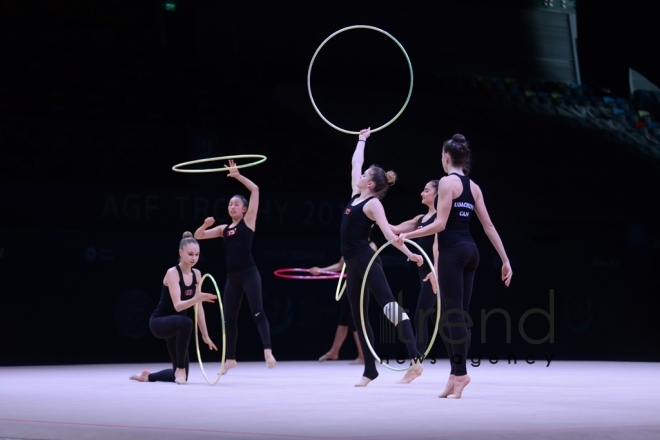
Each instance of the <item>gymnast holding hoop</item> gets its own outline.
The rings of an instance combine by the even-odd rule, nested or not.
[[[428,319],[437,302],[437,290],[436,280],[432,273],[429,263],[425,262],[418,270],[420,283],[420,290],[413,320],[413,325],[417,335],[416,339],[419,351],[423,353],[427,348],[429,338],[428,325]],[[418,215],[398,225],[390,225],[392,230],[396,234],[410,232],[430,224],[435,220],[436,216],[435,202],[439,180],[431,180],[425,186],[420,195],[422,204],[428,208],[427,213]],[[435,267],[437,274],[437,238],[434,234],[413,240],[428,254],[433,255],[433,261],[436,262]],[[416,377],[408,371],[398,383],[408,384]]]
[[[132,375],[129,379],[143,382],[174,382],[178,384],[186,384],[189,372],[189,344],[194,326],[193,321],[188,315],[188,311],[194,306],[203,302],[215,302],[217,295],[201,292],[201,275],[199,269],[193,269],[199,258],[200,251],[198,243],[190,232],[185,232],[179,246],[180,263],[169,269],[164,277],[160,300],[155,311],[151,315],[149,325],[152,332],[155,337],[166,340],[169,354],[172,361],[173,368],[164,370],[154,373],[144,370],[139,374]],[[203,306],[198,306],[198,325],[204,341],[211,350],[218,350],[208,335]]]
[[[361,286],[368,265],[375,253],[369,245],[368,238],[370,230],[374,223],[378,225],[387,241],[397,238],[390,228],[380,200],[397,176],[391,171],[386,173],[382,168],[372,165],[363,173],[364,152],[366,141],[370,134],[369,128],[360,131],[358,141],[352,159],[351,181],[352,185],[352,198],[344,210],[341,223],[341,251],[347,267],[347,281],[346,293],[348,297],[355,326],[361,325],[361,312],[360,308]],[[382,264],[377,260],[367,275],[366,284],[387,317],[400,331],[406,344],[409,356],[417,361],[421,356],[416,346],[412,326],[408,317],[396,302],[383,271]],[[373,332],[367,320],[365,326],[366,331],[358,333],[365,358],[365,365],[362,380],[354,386],[365,387],[378,376],[374,355],[367,344],[366,335],[373,346],[374,339]],[[404,243],[393,243],[398,249],[419,266],[423,264],[422,256],[412,253]],[[416,377],[422,374],[423,366],[419,364],[409,370]],[[368,294],[364,302],[364,309],[368,309]]]
[[[445,390],[438,396],[442,398],[460,398],[464,389],[470,382],[466,367],[470,336],[465,317],[469,307],[475,273],[479,262],[479,252],[469,230],[469,223],[473,213],[477,214],[486,234],[502,260],[501,278],[505,285],[509,286],[512,275],[512,270],[502,242],[488,214],[480,187],[467,177],[470,169],[470,159],[471,153],[464,135],[456,134],[451,139],[444,142],[442,149],[442,168],[448,175],[440,179],[438,186],[437,216],[433,223],[411,232],[400,234],[395,241],[401,243],[407,239],[438,233],[438,257],[436,261],[441,294],[445,310],[444,319],[450,334],[449,341],[445,342],[448,352],[451,368]]]
[[[239,181],[250,191],[249,203],[243,195],[235,195],[229,200],[228,211],[232,224],[222,224],[209,229],[215,222],[213,217],[206,218],[204,222],[196,231],[194,237],[199,240],[223,237],[226,251],[227,277],[223,299],[226,324],[226,360],[221,374],[236,366],[237,318],[244,293],[247,298],[251,313],[256,324],[264,349],[264,358],[269,369],[276,365],[276,360],[272,353],[269,322],[263,309],[261,277],[253,257],[251,248],[256,225],[259,201],[259,187],[249,179],[240,174],[234,161],[230,159],[227,168],[228,176]]]

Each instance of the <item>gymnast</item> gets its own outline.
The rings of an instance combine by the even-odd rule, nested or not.
[[[428,343],[428,316],[437,304],[437,289],[436,280],[427,261],[418,269],[420,284],[420,290],[413,320],[417,335],[416,339],[418,351],[422,353],[426,350]],[[391,226],[392,231],[396,234],[410,232],[431,224],[436,218],[435,202],[439,180],[431,180],[425,186],[421,194],[422,202],[428,209],[427,213],[419,215],[396,226]],[[434,234],[413,240],[429,255],[433,255],[433,261],[437,261],[437,238]],[[398,383],[406,384],[411,382],[415,377],[408,372]]]
[[[217,295],[201,292],[201,275],[199,269],[193,269],[199,258],[200,252],[199,245],[190,232],[185,232],[179,246],[180,261],[177,265],[167,270],[163,283],[160,300],[156,309],[152,314],[149,323],[150,329],[155,337],[166,340],[168,350],[172,363],[173,368],[151,373],[147,370],[143,370],[140,374],[131,375],[129,379],[143,382],[174,382],[178,384],[186,384],[189,372],[189,357],[188,348],[193,329],[193,320],[187,315],[190,308],[203,302],[215,302]],[[204,341],[212,351],[218,349],[209,337],[207,330],[203,306],[198,306],[198,325]]]
[[[372,165],[363,173],[364,152],[366,141],[370,134],[370,129],[360,130],[358,141],[352,159],[351,183],[352,187],[352,198],[344,210],[341,223],[341,251],[347,267],[346,292],[351,308],[353,320],[356,327],[361,326],[360,293],[367,266],[375,253],[369,245],[368,236],[373,223],[377,224],[387,240],[392,240],[396,237],[389,226],[381,200],[389,186],[394,183],[396,176],[393,171],[386,172],[380,167]],[[387,317],[399,330],[403,337],[410,357],[416,362],[421,356],[417,348],[411,323],[407,314],[403,312],[395,300],[383,271],[382,264],[377,260],[372,266],[367,276],[366,284]],[[365,359],[363,378],[354,386],[365,387],[378,376],[374,357],[364,337],[368,336],[372,346],[374,339],[370,323],[365,321],[366,332],[358,332],[360,342]],[[421,266],[423,262],[422,256],[412,253],[402,242],[393,244],[412,261]],[[410,376],[417,377],[422,374],[423,367],[420,363],[409,370]],[[368,310],[368,295],[366,295],[363,307]]]
[[[255,231],[259,200],[259,187],[239,172],[234,161],[229,159],[228,176],[239,181],[250,191],[249,202],[243,195],[235,195],[229,200],[228,211],[232,224],[222,224],[209,229],[215,222],[214,217],[208,217],[195,233],[195,238],[199,240],[222,237],[225,245],[227,277],[223,299],[226,322],[226,361],[223,368],[222,374],[237,366],[236,355],[236,348],[238,332],[237,320],[243,296],[246,295],[252,316],[259,332],[264,351],[264,358],[269,369],[276,365],[276,360],[272,353],[269,322],[263,309],[261,277],[252,254],[252,244]]]
[[[436,261],[440,291],[444,306],[444,325],[449,327],[450,338],[444,342],[449,356],[451,370],[445,389],[438,397],[458,399],[470,381],[466,368],[470,336],[465,317],[469,307],[475,274],[479,261],[479,252],[469,230],[469,223],[473,213],[477,215],[487,235],[502,261],[501,278],[505,285],[509,286],[512,275],[510,263],[499,235],[490,219],[480,187],[467,177],[470,170],[470,148],[464,136],[456,133],[451,139],[444,142],[442,149],[442,165],[444,172],[448,174],[439,181],[438,187],[437,216],[431,224],[411,232],[401,233],[396,240],[400,244],[405,240],[437,233],[438,249],[438,257]]]

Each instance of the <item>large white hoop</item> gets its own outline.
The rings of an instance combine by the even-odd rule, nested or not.
[[[218,157],[206,158],[184,162],[177,164],[172,167],[172,171],[183,173],[199,173],[222,172],[229,172],[232,168],[239,169],[254,166],[265,162],[267,158],[263,155],[253,154],[244,154],[242,155],[222,156]],[[217,161],[237,159],[242,159],[244,158],[256,158],[257,160],[253,162],[232,167],[226,166],[219,168],[193,169],[186,169],[181,167],[202,163]]]
[[[359,131],[352,131],[340,128],[329,121],[319,110],[313,98],[311,87],[311,74],[314,61],[321,49],[330,39],[339,34],[348,30],[357,29],[368,29],[377,31],[387,36],[395,42],[402,51],[407,60],[410,72],[410,84],[407,97],[402,107],[392,119],[383,125],[379,127],[371,129],[372,133],[379,131],[393,123],[404,111],[411,97],[413,86],[413,71],[411,62],[409,57],[403,46],[389,33],[379,28],[366,25],[355,25],[340,29],[332,34],[323,41],[317,49],[312,58],[308,69],[307,84],[309,96],[313,106],[318,115],[329,125],[338,131],[349,134],[359,135]]]
[[[206,278],[209,278],[212,282],[214,286],[218,300],[219,311],[220,311],[222,335],[222,347],[220,367],[219,373],[214,381],[210,380],[205,371],[200,351],[198,324],[198,307],[204,307],[201,303],[194,305],[194,322],[195,342],[197,355],[200,368],[203,376],[209,385],[214,385],[218,383],[222,375],[222,371],[226,360],[226,341],[225,320],[224,313],[220,291],[213,276],[208,273],[203,275],[199,283],[200,288]]]

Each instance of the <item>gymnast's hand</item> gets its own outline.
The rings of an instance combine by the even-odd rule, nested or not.
[[[400,245],[404,244],[405,237],[405,233],[402,233],[394,237],[394,244],[396,244]]]
[[[320,268],[318,267],[313,267],[309,269],[310,274],[314,275],[316,276],[320,274]]]
[[[195,297],[200,298],[201,298],[201,302],[206,302],[213,303],[217,300],[217,296],[216,294],[206,293],[200,291],[196,293]]]
[[[436,294],[438,293],[438,286],[436,277],[433,274],[433,272],[429,272],[423,281],[426,282],[431,282],[433,292]]]
[[[502,269],[502,279],[507,287],[508,287],[511,281],[512,275],[512,270],[509,262],[507,262],[503,264]]]
[[[368,129],[362,129],[359,134],[359,140],[361,140],[366,141],[366,140],[370,135],[370,128],[366,128]]]
[[[214,218],[212,217],[207,217],[204,221],[203,225],[204,225],[205,228],[208,228],[212,226],[215,222]]]
[[[407,260],[415,262],[417,265],[419,267],[423,265],[424,261],[422,256],[417,254],[412,254],[410,258]]]
[[[218,350],[217,348],[208,335],[204,336],[202,336],[203,340],[208,346],[210,350]]]
[[[227,178],[228,177],[236,178],[241,175],[236,167],[236,164],[234,160],[229,160],[229,165],[225,165],[225,168],[229,170]]]

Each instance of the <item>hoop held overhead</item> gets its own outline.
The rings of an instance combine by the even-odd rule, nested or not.
[[[318,270],[321,275],[313,275],[310,273],[310,269],[302,268],[282,268],[274,271],[274,275],[281,278],[288,279],[314,280],[331,279],[335,279],[342,278],[342,276],[339,272]],[[296,275],[291,273],[302,273],[300,272],[308,274],[306,275]],[[344,279],[347,275],[343,275]]]
[[[406,371],[420,364],[421,360],[418,360],[410,366],[405,368],[397,368],[391,367],[387,364],[383,364],[382,361],[375,351],[369,340],[366,330],[364,308],[364,296],[366,281],[371,267],[380,252],[392,243],[392,239],[379,248],[372,257],[365,271],[361,288],[360,297],[360,311],[361,325],[366,344],[377,362],[389,369],[395,371]],[[438,332],[441,313],[441,301],[439,291],[436,294],[437,299],[436,310],[436,325],[426,350],[422,355],[422,361],[428,355],[432,347]],[[404,239],[405,243],[413,244],[418,249],[425,259],[437,281],[437,275],[435,271],[433,263],[423,249],[415,242],[408,239]]]
[[[187,173],[201,173],[222,172],[226,172],[230,170],[230,167],[198,169],[184,169],[180,167],[203,163],[217,161],[239,159],[258,159],[255,161],[247,164],[237,165],[231,168],[239,169],[254,166],[262,163],[266,161],[267,157],[263,155],[251,154],[247,154],[243,155],[237,155],[208,158],[201,159],[180,163],[173,166],[172,170],[176,172]]]
[[[348,30],[357,29],[367,29],[374,30],[383,34],[393,40],[403,53],[407,61],[410,72],[410,84],[408,94],[402,107],[392,119],[383,125],[377,128],[371,129],[372,133],[379,131],[393,123],[404,111],[411,97],[413,86],[413,73],[412,64],[408,55],[404,48],[399,41],[386,31],[376,27],[365,25],[355,25],[340,29],[332,34],[323,41],[314,53],[309,65],[307,77],[307,84],[309,96],[313,106],[318,115],[329,125],[338,131],[349,134],[359,135],[359,131],[352,131],[340,128],[329,121],[319,110],[313,98],[311,87],[311,74],[314,61],[321,49],[330,39],[339,34]]]
[[[203,275],[199,283],[200,289],[204,281],[207,277],[211,280],[215,288],[216,294],[218,298],[218,303],[221,317],[222,339],[222,349],[220,370],[216,379],[212,383],[209,379],[204,369],[200,351],[198,324],[198,308],[201,304],[200,302],[194,306],[195,342],[198,360],[202,374],[209,385],[214,385],[218,383],[222,375],[222,371],[226,360],[226,344],[225,321],[222,302],[221,300],[220,291],[214,278],[208,273]]]

